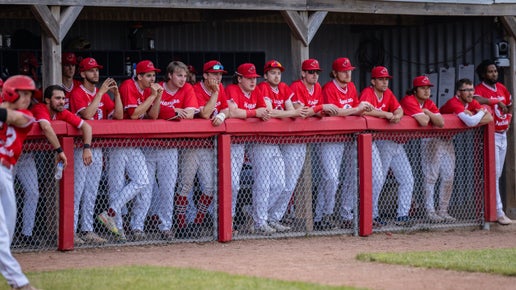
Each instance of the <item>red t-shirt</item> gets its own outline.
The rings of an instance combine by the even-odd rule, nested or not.
[[[481,105],[474,98],[471,103],[468,103],[464,104],[460,101],[459,97],[455,95],[455,96],[448,100],[440,109],[441,113],[444,114],[454,114],[458,115],[466,110],[468,110],[474,114],[475,114],[481,109]]]
[[[69,88],[63,85],[60,86],[65,90],[65,109],[70,110],[70,99],[72,91],[77,88],[82,84],[81,81],[74,79],[73,78],[72,84]]]
[[[23,149],[23,143],[26,138],[27,134],[29,133],[34,122],[33,114],[28,110],[18,110],[18,112],[23,113],[30,121],[23,127],[18,127],[6,124],[7,123],[0,122],[0,158],[5,160],[8,164],[15,165]]]
[[[325,104],[332,104],[340,108],[346,109],[353,108],[359,105],[359,102],[355,85],[351,82],[347,84],[346,88],[343,88],[334,80],[328,82],[323,86],[322,90],[323,100]]]
[[[150,87],[143,89],[139,88],[137,82],[133,79],[128,79],[123,81],[119,88],[123,106],[124,106],[124,119],[130,119],[130,117],[134,112],[135,108],[136,108],[141,104],[150,96],[152,92]],[[146,116],[143,114],[139,116],[138,115],[139,119],[143,119]]]
[[[93,92],[88,91],[82,84],[72,91],[70,95],[70,111],[77,115],[84,110],[90,105],[98,91],[96,87]],[[111,117],[114,111],[115,105],[111,99],[108,94],[104,94],[101,98],[97,111],[93,116],[91,120],[99,120],[106,119]]]
[[[264,99],[264,95],[260,87],[257,86],[249,95],[246,95],[239,86],[235,84],[232,84],[226,87],[226,95],[228,96],[228,100],[232,100],[236,104],[238,108],[246,110],[252,110],[266,106]]]
[[[285,110],[285,102],[292,99],[294,93],[290,87],[286,83],[282,82],[279,83],[277,88],[273,89],[268,82],[264,81],[257,85],[261,88],[265,95],[265,99],[271,102],[273,109],[280,110]]]
[[[298,80],[293,82],[290,87],[294,93],[294,96],[292,100],[294,104],[295,103],[301,104],[302,106],[313,107],[323,104],[323,100],[322,91],[320,84],[318,83],[315,84],[313,90],[309,91],[303,83],[302,80]]]
[[[194,90],[191,84],[185,83],[183,87],[174,92],[170,91],[167,87],[165,82],[159,83],[164,89],[161,100],[160,105],[160,110],[158,118],[166,120],[176,115],[174,108],[179,108],[184,109],[191,108],[196,110],[198,107],[197,98],[195,94]]]
[[[84,121],[81,118],[67,110],[66,109],[61,112],[59,112],[52,117],[51,118],[50,113],[46,105],[41,103],[35,104],[32,108],[32,112],[37,122],[42,122],[40,121],[49,122],[52,120],[61,120],[77,128],[81,127]]]
[[[423,109],[426,109],[435,114],[440,114],[439,110],[433,101],[429,99],[425,100],[423,104],[420,104],[417,99],[414,95],[408,95],[403,98],[400,103],[403,109],[405,114],[413,117],[420,114],[424,114]]]
[[[203,81],[194,84],[194,91],[195,91],[199,107],[201,110],[209,100],[211,96],[211,94],[205,86]],[[224,87],[219,83],[219,90],[218,97],[217,101],[215,105],[215,109],[211,116],[217,115],[218,113],[227,108],[228,108],[227,99]]]
[[[378,99],[372,87],[366,87],[361,93],[360,97],[360,101],[366,101],[370,103],[378,110],[394,113],[397,109],[401,107],[398,101],[392,91],[388,88],[383,94],[382,99]]]
[[[475,88],[475,94],[483,97],[488,99],[501,101],[503,103],[507,106],[512,105],[512,97],[510,93],[507,89],[503,84],[497,82],[494,89],[484,83],[478,84]],[[494,113],[495,129],[497,132],[501,132],[505,131],[509,128],[512,116],[513,114],[505,113],[499,108],[498,104],[491,106]]]

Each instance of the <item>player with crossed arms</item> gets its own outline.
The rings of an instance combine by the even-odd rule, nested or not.
[[[38,290],[29,284],[29,281],[23,273],[19,264],[12,255],[10,248],[15,229],[16,217],[16,203],[13,180],[14,179],[13,168],[22,151],[23,143],[34,122],[34,118],[28,108],[31,102],[31,97],[36,88],[34,81],[30,77],[19,75],[8,78],[3,85],[1,94],[2,102],[0,105],[0,271],[6,279],[8,284],[14,289],[22,290]]]

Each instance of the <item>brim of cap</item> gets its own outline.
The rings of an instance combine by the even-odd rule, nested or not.
[[[285,68],[283,67],[269,67],[264,69],[264,73],[265,73],[270,70],[278,68],[276,69],[278,69],[282,72],[286,71],[285,70]]]
[[[380,76],[372,77],[373,79],[382,78],[387,78],[391,79],[394,77],[387,75],[389,76]]]
[[[211,69],[203,72],[206,73],[216,73],[221,72],[226,74],[228,72],[224,70],[219,70]]]
[[[347,68],[342,68],[338,70],[335,70],[339,72],[353,70],[357,67],[352,67],[354,66]]]
[[[257,78],[261,76],[257,74],[247,74],[245,75],[241,75],[242,77],[249,78]]]
[[[103,66],[101,65],[96,65],[98,66],[94,66],[86,69],[87,68],[81,68],[80,70],[81,72],[89,70],[94,68],[103,69]]]
[[[434,85],[432,84],[428,84],[424,85],[417,85],[413,87],[422,87],[426,86],[430,87],[434,87]]]
[[[161,72],[161,70],[156,68],[154,69],[150,69],[142,71],[137,72],[137,74],[145,73],[154,71],[157,72]]]

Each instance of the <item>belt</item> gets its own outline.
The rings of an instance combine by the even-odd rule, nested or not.
[[[0,164],[5,167],[9,169],[12,169],[13,165],[5,159],[4,158],[0,158]]]
[[[499,134],[503,134],[507,132],[507,130],[502,130],[500,131],[495,131],[495,133]]]

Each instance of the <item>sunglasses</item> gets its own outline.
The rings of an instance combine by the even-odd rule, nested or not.
[[[305,71],[309,74],[315,74],[319,75],[320,73],[320,71],[314,70],[307,70],[309,71]]]
[[[217,70],[224,70],[224,66],[220,64],[215,64],[212,68],[212,69]]]

